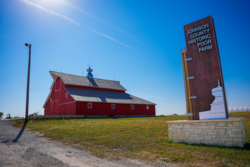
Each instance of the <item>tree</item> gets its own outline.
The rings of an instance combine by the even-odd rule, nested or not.
[[[32,114],[29,114],[28,118],[29,117],[34,117],[38,116],[38,113],[40,112],[36,112]]]
[[[2,119],[3,114],[4,116],[3,112],[0,112],[0,119]]]

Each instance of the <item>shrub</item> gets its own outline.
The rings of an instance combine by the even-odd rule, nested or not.
[[[47,121],[49,119],[47,115],[46,117]]]
[[[87,118],[86,114],[85,116],[84,114],[84,118]]]
[[[58,116],[57,119],[60,119],[60,116]]]
[[[35,119],[36,120],[38,120],[39,119],[37,115]]]
[[[75,119],[78,119],[77,115],[76,117],[75,115]]]
[[[66,115],[66,119],[69,119],[68,115],[67,117]]]
[[[31,117],[28,117],[29,122],[31,119]]]
[[[0,112],[0,120],[4,114],[2,113],[4,112]]]

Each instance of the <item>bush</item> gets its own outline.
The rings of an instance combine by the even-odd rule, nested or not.
[[[78,119],[77,115],[76,117],[75,115],[75,119]]]
[[[38,120],[39,119],[37,115],[35,119],[36,120]]]
[[[85,116],[84,114],[84,118],[87,118],[86,114]]]
[[[46,117],[47,121],[49,119],[47,115]]]
[[[68,115],[67,117],[66,115],[66,119],[69,119]]]
[[[60,119],[60,116],[58,116],[57,119]]]
[[[29,122],[31,119],[31,117],[28,117]]]
[[[0,120],[4,114],[2,113],[4,112],[0,112]]]

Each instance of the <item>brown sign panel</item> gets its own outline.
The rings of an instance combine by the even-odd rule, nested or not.
[[[203,117],[205,117],[201,119],[224,119],[228,118],[227,99],[226,101],[225,89],[222,72],[221,64],[218,47],[214,24],[213,18],[210,16],[200,20],[184,26],[185,35],[187,52],[187,59],[184,61],[188,61],[188,65],[189,75],[188,79],[190,83],[191,94],[190,99],[192,99],[192,103],[194,120],[199,120]],[[224,112],[225,117],[224,117],[217,113],[221,113]]]

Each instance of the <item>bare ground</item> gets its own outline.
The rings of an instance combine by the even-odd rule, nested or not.
[[[145,161],[134,159],[122,158],[119,160],[113,160],[102,159],[90,154],[89,152],[68,146],[66,146],[59,142],[50,140],[44,137],[37,137],[41,134],[25,130],[21,138],[17,142],[13,142],[20,130],[20,129],[12,127],[13,123],[4,120],[0,120],[0,167],[31,167],[35,166],[40,167],[66,167],[70,166],[71,167],[75,166],[80,167],[139,167],[166,167],[164,166],[175,167],[179,165],[175,164],[162,162],[155,162]]]

